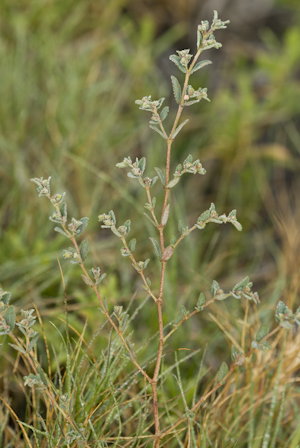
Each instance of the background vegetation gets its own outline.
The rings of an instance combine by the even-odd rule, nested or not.
[[[114,165],[126,156],[147,156],[148,166],[159,166],[163,142],[147,126],[147,117],[138,110],[133,100],[149,95],[156,99],[164,96],[175,109],[170,80],[174,67],[167,57],[176,49],[191,48],[193,54],[197,23],[212,18],[212,9],[218,9],[221,18],[232,20],[228,30],[220,33],[223,50],[207,55],[215,65],[203,70],[197,79],[202,87],[207,86],[211,103],[201,103],[185,113],[191,118],[174,147],[173,164],[191,154],[200,159],[207,172],[205,178],[187,177],[173,195],[173,233],[177,233],[176,222],[184,216],[194,223],[193,210],[204,211],[213,201],[222,213],[236,208],[245,231],[239,233],[230,228],[208,228],[187,238],[179,249],[180,255],[171,260],[166,285],[165,320],[171,322],[182,303],[191,310],[200,291],[207,292],[214,278],[228,290],[248,273],[261,297],[260,320],[273,325],[275,304],[281,299],[292,307],[299,306],[298,288],[300,253],[299,220],[300,120],[300,5],[295,1],[210,1],[82,0],[74,1],[2,0],[0,7],[0,149],[1,153],[0,176],[0,286],[12,293],[12,300],[18,310],[37,307],[48,339],[60,355],[59,361],[64,365],[65,355],[60,349],[61,339],[51,322],[64,332],[64,292],[56,255],[61,259],[66,243],[63,237],[54,233],[49,219],[49,202],[38,200],[30,178],[50,175],[57,191],[66,191],[68,204],[73,216],[89,216],[88,238],[93,248],[91,260],[105,272],[104,291],[113,304],[126,305],[133,299],[134,310],[145,297],[139,279],[127,259],[120,259],[118,243],[111,233],[100,229],[96,216],[111,209],[117,210],[120,223],[131,218],[142,260],[153,254],[143,228],[149,225],[143,216],[143,192]],[[231,439],[239,446],[246,446],[242,436],[250,424],[259,441],[248,446],[260,446],[263,425],[269,415],[269,406],[275,381],[276,356],[280,357],[281,340],[277,351],[257,357],[251,384],[241,385],[241,395],[234,395],[230,407],[226,399],[231,384],[206,408],[204,422],[210,446],[227,446]],[[223,360],[229,358],[231,341],[239,334],[238,321],[244,317],[235,301],[219,304],[179,329],[171,339],[168,363],[174,362],[173,349],[202,350],[186,363],[182,375],[187,391],[194,382],[203,349],[208,346],[203,363],[206,373],[201,388],[205,391]],[[286,357],[279,375],[279,392],[287,384],[288,399],[277,434],[276,446],[296,446],[300,442],[299,423],[299,337],[299,333],[286,340]],[[92,296],[78,274],[78,268],[62,261],[68,301],[69,325],[81,334],[86,319],[85,339],[89,341],[102,322],[96,298]],[[24,418],[24,399],[17,376],[16,354],[3,344],[1,350],[1,389],[20,418]],[[156,331],[155,307],[140,310],[134,338],[146,337]],[[106,332],[103,328],[92,352],[97,356],[103,348]],[[260,402],[252,421],[247,414],[251,400]],[[169,380],[166,393],[172,394],[176,383]],[[154,271],[158,268],[153,261],[149,267]]]

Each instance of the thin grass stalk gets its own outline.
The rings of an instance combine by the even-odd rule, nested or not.
[[[276,406],[277,399],[277,395],[280,378],[280,376],[283,360],[284,351],[286,343],[287,335],[286,333],[284,340],[283,346],[282,346],[280,359],[277,371],[277,374],[272,398],[271,403],[267,425],[262,444],[262,448],[268,448],[270,442],[272,422]]]

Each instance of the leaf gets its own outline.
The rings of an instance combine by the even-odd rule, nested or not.
[[[167,116],[169,112],[169,107],[167,106],[163,108],[160,115],[161,121],[164,121]]]
[[[156,253],[158,256],[160,260],[162,255],[161,253],[161,249],[159,243],[153,238],[151,237],[149,238],[153,245]]]
[[[168,246],[165,250],[163,254],[162,259],[164,261],[166,261],[170,259],[174,251],[174,248],[172,246]]]
[[[60,228],[56,226],[54,229],[54,231],[58,232],[59,233],[68,238],[69,238],[68,234]]]
[[[127,313],[123,313],[122,318],[121,316],[120,324],[124,332],[129,316]]]
[[[150,186],[151,187],[153,187],[157,181],[158,180],[158,176],[155,176],[152,180]]]
[[[110,210],[109,213],[108,213],[112,220],[114,224],[115,226],[116,224],[116,218],[114,213],[113,210]]]
[[[183,164],[184,168],[187,163],[192,163],[193,161],[193,157],[190,153],[184,161]]]
[[[147,276],[146,281],[147,284],[150,288],[151,286],[151,281]]]
[[[166,208],[162,217],[161,225],[162,224],[164,226],[166,225],[168,220],[170,208],[170,204],[168,204]]]
[[[154,168],[158,175],[161,181],[163,186],[165,186],[165,178],[163,173],[160,168],[154,167],[156,168]]]
[[[241,291],[248,285],[249,281],[249,277],[248,276],[246,277],[237,284],[235,286],[233,289],[233,291]]]
[[[146,259],[144,262],[143,266],[143,270],[144,268],[145,270],[148,265],[150,261],[150,259]]]
[[[17,346],[17,345],[10,343],[7,344],[9,345],[15,349],[16,350],[25,355],[26,353],[26,351],[22,348]]]
[[[94,286],[94,283],[90,278],[83,274],[81,274],[81,276],[84,282],[89,286]]]
[[[121,162],[119,163],[118,164],[117,162],[116,167],[120,168],[124,168],[129,165],[125,164],[127,163]]]
[[[191,72],[191,74],[206,66],[213,63],[211,62],[213,61],[207,60],[203,60],[205,61],[198,62],[194,67]]]
[[[205,297],[206,296],[202,293],[201,292],[197,302],[195,309],[199,310],[197,311],[202,311],[203,309],[203,305],[204,305],[206,301]]]
[[[178,134],[180,131],[185,125],[189,120],[188,118],[187,120],[186,120],[178,126],[176,130],[175,130],[173,135],[172,136],[172,140],[174,140],[174,139]]]
[[[242,231],[242,229],[243,229],[241,224],[237,221],[231,221],[231,223],[238,231]]]
[[[252,341],[251,346],[252,348],[257,349],[264,351],[270,350],[271,348],[271,346],[269,342],[268,341],[264,341],[261,343],[257,343],[256,341]]]
[[[213,280],[211,292],[213,297],[214,295],[215,297],[215,295],[220,289],[220,287],[217,281]]]
[[[175,55],[170,55],[169,58],[172,62],[174,62],[177,67],[184,73],[186,73],[186,71],[185,67],[184,67],[180,64],[180,60],[181,58],[179,56]]]
[[[97,281],[96,284],[97,285],[106,277],[106,273],[105,273],[101,275]]]
[[[131,220],[128,219],[128,221],[127,219],[123,225],[126,229],[128,235],[129,231],[130,233],[131,224]]]
[[[5,321],[8,326],[9,326],[11,331],[13,331],[15,327],[15,311],[14,306],[9,306],[4,316]]]
[[[278,324],[283,328],[284,328],[288,330],[290,330],[294,328],[292,324],[290,322],[286,321],[282,321]]]
[[[203,38],[202,34],[200,30],[198,30],[197,33],[197,48],[198,50],[200,46]]]
[[[0,300],[6,305],[8,305],[9,302],[11,297],[11,293],[9,292],[5,292],[0,296]]]
[[[165,99],[166,98],[161,98],[158,100],[158,104],[157,109],[159,109],[162,105]]]
[[[149,126],[149,127],[154,130],[158,133],[166,140],[167,140],[167,136],[166,136],[156,127],[152,125]]]
[[[269,331],[268,326],[266,324],[262,324],[256,335],[256,342],[260,342],[264,337],[268,335]]]
[[[182,316],[184,316],[188,315],[188,311],[186,309],[184,305],[180,305],[180,311]]]
[[[286,311],[289,311],[288,307],[286,306],[284,302],[280,301],[279,301],[276,308],[276,314],[284,314],[288,312]]]
[[[228,372],[228,367],[226,363],[224,362],[223,362],[220,369],[218,373],[218,380],[219,382],[222,381],[227,374]]]
[[[136,357],[133,346],[130,340],[128,339],[130,338],[126,338],[126,341],[131,353],[135,359],[135,357]]]
[[[64,202],[60,204],[59,209],[62,216],[63,218],[64,216],[67,220],[67,204],[68,203]]]
[[[178,312],[175,317],[174,323],[173,326],[176,326],[182,321],[183,317],[183,316],[181,312]]]
[[[175,99],[178,104],[181,102],[181,95],[182,97],[181,87],[179,82],[175,76],[171,76],[171,78],[173,89]]]
[[[106,310],[107,312],[108,310],[108,303],[106,297],[103,297],[103,303]]]
[[[154,226],[155,227],[156,227],[156,223],[149,217],[150,216],[145,213],[143,213]]]
[[[217,218],[212,218],[211,217],[210,222],[220,224],[224,223],[223,222],[223,221]]]
[[[146,165],[146,158],[144,157],[142,157],[139,162],[138,165],[139,169],[142,171],[142,175],[144,173]]]
[[[109,228],[111,229],[111,230],[117,237],[122,238],[123,235],[115,228],[113,226]]]
[[[134,237],[133,240],[132,238],[128,244],[128,246],[131,252],[133,252],[135,250],[136,244],[136,240]]]
[[[180,181],[180,177],[176,177],[174,178],[170,181],[166,187],[167,188],[172,188]]]
[[[85,229],[88,224],[89,219],[88,217],[84,217],[85,218],[81,218],[79,221],[83,222],[82,223],[78,228],[76,232],[76,236],[78,236],[82,234],[82,233]]]
[[[234,345],[232,345],[231,353],[231,357],[234,362],[235,360],[237,355],[241,354],[240,353],[239,349]]]
[[[89,246],[89,244],[87,240],[86,240],[82,241],[82,242],[80,246],[80,255],[82,260],[84,261],[86,258],[88,252]]]
[[[29,353],[33,348],[40,336],[41,335],[37,334],[31,339],[28,349]]]
[[[39,373],[40,376],[42,381],[44,384],[45,385],[47,386],[47,376],[40,366],[37,366],[36,368],[38,373]]]
[[[178,225],[178,229],[181,234],[182,232],[182,231],[184,228],[184,222],[181,220],[179,220]]]
[[[199,102],[200,102],[200,99],[196,100],[190,101],[184,103],[183,105],[184,107],[186,106],[190,106]]]
[[[139,175],[134,175],[132,172],[128,172],[127,175],[129,178],[135,178],[133,179],[139,178]]]

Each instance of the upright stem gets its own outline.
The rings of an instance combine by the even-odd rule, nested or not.
[[[161,437],[159,417],[157,391],[157,384],[165,340],[163,330],[163,318],[162,314],[163,292],[165,278],[166,260],[161,260],[162,265],[161,274],[159,295],[156,301],[157,307],[158,317],[159,333],[158,350],[155,368],[153,378],[151,382],[155,425],[155,431],[154,448],[159,448]],[[191,64],[186,73],[181,99],[171,132],[167,140],[166,172],[165,185],[165,193],[162,211],[162,218],[166,209],[170,190],[167,186],[170,179],[170,172],[171,150],[173,139],[173,135],[177,127],[184,105],[184,98],[188,84],[189,78],[192,70],[203,48],[200,47]],[[164,226],[161,218],[161,222],[158,227],[160,240],[161,252],[164,253],[165,248],[163,231],[164,233]]]

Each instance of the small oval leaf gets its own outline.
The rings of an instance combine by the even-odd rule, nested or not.
[[[213,61],[207,60],[203,60],[205,61],[198,62],[194,67],[191,72],[192,73],[193,73],[206,66],[213,63],[211,62]]]
[[[170,208],[170,204],[168,204],[166,208],[162,217],[161,225],[162,224],[164,226],[166,225],[168,220]]]
[[[260,342],[264,337],[268,335],[269,331],[268,326],[265,324],[263,324],[258,331],[256,337],[256,342]]]
[[[151,238],[149,238],[153,245],[156,253],[158,256],[160,260],[161,258],[161,249],[159,244],[155,239],[150,237]]]
[[[181,87],[179,82],[175,76],[171,76],[171,78],[173,89],[175,99],[178,104],[181,102],[181,95],[182,97]]]
[[[220,369],[218,373],[218,380],[219,382],[222,381],[227,374],[228,372],[228,367],[226,363],[224,362],[223,362]]]

